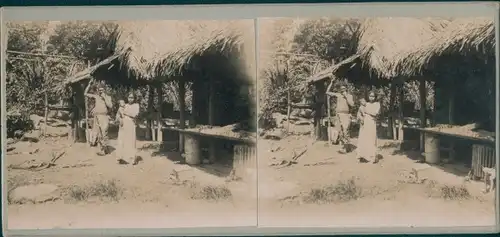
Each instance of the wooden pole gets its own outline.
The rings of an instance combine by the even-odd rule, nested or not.
[[[156,119],[156,115],[155,117],[153,109],[154,97],[154,87],[151,85],[149,85],[148,92],[148,108],[147,108],[149,116],[150,115],[147,120],[146,137],[147,140],[156,140],[154,137],[155,132],[154,131],[155,128],[153,126],[153,119]]]
[[[208,110],[208,122],[211,126],[215,125],[215,88],[214,81],[211,79],[209,79],[209,88],[208,105],[209,103]]]
[[[88,109],[89,101],[88,97],[85,95],[88,91],[90,87],[93,80],[94,79],[91,79],[88,84],[87,87],[84,92],[84,99],[85,117],[85,134],[86,142],[89,143],[90,143],[91,139],[88,138],[90,138],[89,125],[89,113]],[[88,60],[87,63],[87,67],[90,68],[90,60]]]
[[[209,117],[208,119],[209,121],[209,125],[214,126],[215,124],[215,104],[216,100],[215,95],[216,97],[215,90],[215,86],[214,81],[211,77],[209,80],[209,101],[208,99],[209,105],[209,109],[208,113]],[[209,142],[209,159],[210,163],[214,163],[216,160],[216,146],[215,141],[216,140],[212,139]]]
[[[395,138],[396,140],[395,128],[395,124],[394,126],[395,118],[394,114],[395,115],[394,111],[396,98],[397,88],[397,84],[393,79],[393,81],[390,86],[390,92],[389,105],[389,109],[388,128],[387,133],[388,137],[394,140]]]
[[[196,127],[197,125],[198,113],[199,105],[198,107],[199,93],[199,82],[198,80],[194,80],[192,86],[192,95],[191,112],[191,116],[189,122],[189,127],[192,128]]]
[[[321,120],[323,116],[323,109],[324,101],[326,96],[325,95],[326,89],[324,84],[322,83],[317,83],[316,86],[317,90],[315,110],[314,122],[315,126],[315,130],[316,140],[320,140],[321,138],[321,129],[322,127]]]
[[[448,118],[450,126],[455,124],[454,111],[455,113],[455,88],[453,84],[454,83],[450,83],[450,87],[448,88],[449,94],[448,92],[449,97],[448,106]],[[450,141],[449,148],[449,158],[450,160],[454,160],[455,158],[455,143],[452,141]]]
[[[157,85],[158,102],[160,110],[156,117],[157,123],[157,139],[155,139],[159,142],[163,142],[163,124],[161,118],[161,105],[162,105],[164,100],[163,95],[164,97],[163,90],[163,84],[161,83],[159,83],[158,87]]]
[[[290,87],[288,87],[287,92],[287,133],[291,132],[290,131],[290,124],[291,108],[291,96]]]
[[[60,55],[55,55],[40,53],[30,53],[17,51],[7,50],[6,53],[21,55],[33,56],[46,57],[60,58],[71,59],[82,59],[80,58],[70,56]]]
[[[326,93],[327,107],[327,129],[328,141],[328,145],[330,145],[332,144],[331,137],[332,139],[331,128],[331,97],[327,94]],[[328,86],[326,90],[327,93],[330,92],[331,88],[333,85],[334,80],[332,79]]]
[[[74,144],[77,140],[77,138],[75,126],[78,123],[75,123],[75,119],[77,115],[76,112],[75,105],[74,90],[75,89],[71,88],[71,94],[69,100],[69,108],[71,108],[70,113],[70,117],[71,125],[70,123],[71,129],[71,133],[70,138],[71,136],[71,140]]]
[[[403,84],[401,84],[398,90],[398,99],[399,103],[398,112],[398,117],[399,121],[398,128],[398,133],[397,131],[398,136],[397,137],[399,141],[403,141],[404,139],[404,134],[403,130],[404,124],[404,88]]]
[[[44,93],[44,102],[45,106],[44,113],[44,125],[43,134],[44,136],[47,135],[48,121],[49,106],[48,103],[48,94],[46,90]]]
[[[179,128],[181,129],[185,129],[185,83],[183,79],[178,80],[179,91],[179,118],[179,123],[180,121]],[[179,137],[179,150],[181,153],[184,152],[184,136],[180,132]]]
[[[424,78],[421,78],[420,81],[419,85],[420,113],[420,127],[425,129],[426,125],[426,100],[427,96],[426,89],[426,83]],[[425,135],[421,131],[420,138],[420,150],[424,152]]]

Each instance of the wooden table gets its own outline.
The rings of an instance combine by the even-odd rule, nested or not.
[[[440,141],[439,136],[445,136],[465,140],[473,142],[472,163],[472,167],[471,172],[476,176],[482,177],[482,166],[490,167],[494,167],[495,157],[495,140],[487,137],[475,137],[451,133],[443,131],[437,131],[431,128],[413,128],[407,127],[407,129],[412,129],[424,133],[425,145],[424,149],[425,159],[426,162],[432,164],[436,164],[440,162],[440,151],[442,150],[440,146]],[[453,145],[450,149],[454,149]],[[455,151],[449,151],[453,153]]]
[[[193,165],[197,165],[201,163],[200,143],[201,137],[207,137],[213,139],[219,139],[231,141],[244,146],[252,148],[255,147],[256,139],[240,138],[220,135],[203,132],[199,131],[195,131],[188,129],[182,129],[171,127],[165,127],[162,129],[166,130],[178,132],[184,135],[185,143],[185,153],[186,163]],[[215,161],[216,154],[215,143],[210,143],[209,152],[210,161]],[[241,148],[238,149],[241,150]]]

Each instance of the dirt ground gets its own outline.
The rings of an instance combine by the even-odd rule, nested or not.
[[[194,227],[247,226],[255,226],[257,222],[256,211],[256,178],[229,182],[226,177],[222,177],[173,161],[180,154],[173,152],[156,154],[158,147],[151,146],[151,142],[138,142],[139,153],[143,160],[138,166],[119,165],[112,153],[106,156],[97,156],[95,149],[84,143],[70,143],[67,138],[56,136],[67,132],[67,128],[49,127],[49,131],[54,137],[43,138],[38,141],[20,141],[7,146],[12,150],[5,155],[5,166],[22,163],[30,160],[34,163],[43,161],[47,162],[59,154],[65,152],[57,161],[55,166],[38,171],[11,169],[7,170],[8,190],[30,184],[51,184],[57,186],[57,198],[39,203],[27,202],[13,202],[8,205],[8,229],[22,229],[81,228],[149,228]],[[169,179],[174,168],[178,173],[181,182],[174,182]],[[204,168],[219,168],[214,165],[205,165]],[[35,133],[26,137],[37,137]],[[111,140],[111,145],[117,141]]]
[[[395,153],[397,147],[389,141],[380,141],[381,153],[384,158],[379,164],[359,164],[353,153],[337,154],[339,147],[319,141],[314,143],[310,136],[300,134],[308,131],[310,126],[291,126],[294,134],[279,140],[258,140],[258,188],[257,177],[228,182],[226,177],[212,175],[200,169],[175,162],[179,155],[175,152],[157,153],[158,148],[148,142],[139,141],[140,155],[144,160],[137,166],[126,166],[118,165],[113,154],[102,157],[96,155],[96,150],[83,143],[73,144],[63,137],[50,137],[37,141],[21,141],[7,146],[13,148],[5,155],[5,165],[18,164],[28,160],[47,161],[65,151],[55,166],[38,171],[7,169],[9,189],[29,184],[52,184],[58,187],[58,199],[39,203],[9,203],[7,229],[89,228],[143,228],[249,226],[274,227],[407,227],[490,226],[495,224],[494,193],[482,194],[482,183],[473,181],[464,182],[464,168],[458,165],[432,166],[409,159],[414,155]],[[177,170],[182,184],[172,183],[169,178],[173,169]],[[298,159],[286,166],[279,162],[301,154]],[[50,134],[64,134],[66,128],[50,128]],[[413,168],[417,172],[418,178],[412,173]],[[213,165],[204,168],[219,168]]]
[[[276,227],[414,227],[491,226],[495,225],[495,192],[483,193],[483,182],[466,181],[467,169],[460,165],[432,166],[409,158],[418,156],[416,151],[405,154],[396,152],[397,142],[379,140],[380,154],[384,157],[379,164],[359,163],[354,152],[346,154],[338,154],[340,147],[320,141],[316,142],[309,135],[292,135],[279,140],[259,140],[258,147],[259,207],[259,226]],[[310,126],[291,126],[290,130],[295,134],[300,134],[310,131]],[[294,163],[280,162],[302,153],[306,150]],[[418,178],[414,176],[415,170]]]

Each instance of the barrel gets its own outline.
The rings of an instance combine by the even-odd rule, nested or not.
[[[256,156],[256,148],[254,145],[250,145],[236,144],[238,145],[234,145],[233,152],[234,152],[233,161],[233,168],[237,174],[239,176],[240,176],[245,179],[249,175],[248,172],[250,170],[255,170],[257,165]]]
[[[472,145],[472,165],[471,165],[473,177],[477,179],[483,179],[484,177],[484,173],[482,169],[484,167],[492,168],[496,166],[495,157],[495,149],[492,147],[487,145],[481,144],[476,144]]]
[[[184,146],[185,162],[190,165],[197,165],[201,163],[201,150],[199,138],[190,134],[184,134]]]
[[[433,164],[438,164],[440,160],[439,137],[435,134],[429,133],[425,133],[424,143],[425,159],[426,163]]]

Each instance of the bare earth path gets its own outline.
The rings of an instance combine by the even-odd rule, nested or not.
[[[79,205],[56,203],[37,205],[26,205],[10,207],[8,211],[9,215],[8,224],[9,229],[41,229],[64,228],[166,228],[199,227],[219,227],[252,226],[256,225],[256,212],[251,210],[245,212],[226,204],[210,204],[193,202],[189,202],[173,207],[152,203],[130,202],[122,202],[114,204],[87,204]]]
[[[72,191],[73,194],[63,193],[59,200],[42,203],[9,204],[7,210],[7,219],[8,229],[18,229],[85,228],[150,228],[195,227],[248,226],[256,226],[257,219],[256,179],[227,182],[226,177],[217,176],[197,168],[175,163],[170,156],[175,156],[175,153],[154,154],[159,149],[154,147],[143,149],[139,152],[144,159],[138,166],[118,165],[113,154],[102,157],[96,155],[96,150],[82,143],[71,144],[62,138],[48,138],[35,142],[21,142],[11,145],[18,154],[6,155],[5,166],[31,160],[48,162],[57,152],[65,151],[64,155],[56,162],[56,166],[39,171],[9,169],[7,173],[10,186],[21,186],[29,184],[47,184],[56,185],[60,190],[83,190],[90,188],[98,189],[110,183],[114,184],[105,189],[103,196],[113,196],[114,200],[98,197],[91,197],[75,200],[78,196],[76,192]],[[230,192],[229,197],[219,199],[192,199],[193,191],[202,192],[205,187],[218,188],[222,187]],[[190,181],[185,185],[173,184],[169,177],[174,168],[178,173],[181,181]],[[139,142],[138,147],[147,147],[148,142]],[[197,184],[196,188],[187,184]]]
[[[338,146],[329,146],[324,142],[312,142],[308,136],[290,136],[278,141],[266,140],[259,141],[258,147],[259,171],[259,226],[274,227],[440,227],[495,226],[495,198],[494,193],[483,194],[481,182],[464,182],[464,177],[447,172],[438,167],[418,163],[401,154],[394,154],[394,148],[380,149],[385,158],[378,164],[359,164],[353,153],[347,154],[337,154]],[[313,189],[319,190],[327,186],[332,186],[350,179],[354,180],[356,188],[362,193],[360,197],[350,200],[319,204],[304,201],[304,196],[311,196]],[[279,169],[269,165],[277,160],[292,157],[293,149],[300,151],[307,147],[307,152],[297,160],[297,164]],[[407,176],[413,169],[417,170],[419,178],[434,182],[444,188],[434,190],[423,184],[409,183]],[[450,200],[439,196],[448,186],[450,190],[463,186],[467,191],[467,197]]]

